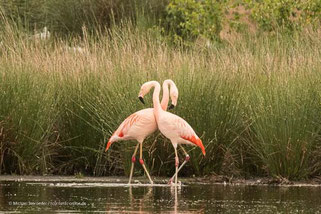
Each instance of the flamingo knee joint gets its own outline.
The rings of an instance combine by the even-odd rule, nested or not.
[[[136,160],[135,156],[132,156],[132,162],[135,163],[136,161]]]
[[[139,161],[141,165],[144,165],[144,161],[145,160],[141,159]]]
[[[179,159],[177,157],[175,160],[175,166],[178,167],[179,163]]]

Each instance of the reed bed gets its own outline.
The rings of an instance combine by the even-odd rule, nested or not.
[[[99,176],[128,174],[131,157],[135,142],[115,142],[108,153],[104,153],[107,140],[122,121],[133,112],[152,106],[151,94],[146,97],[147,105],[142,105],[136,97],[143,82],[151,80],[162,81],[169,78],[174,80],[179,90],[179,99],[177,108],[171,111],[187,120],[202,139],[207,153],[204,158],[198,148],[186,146],[192,159],[182,171],[182,176],[221,174],[229,176],[272,176],[295,180],[309,178],[320,175],[321,169],[321,92],[321,51],[320,31],[308,31],[290,36],[276,33],[268,36],[240,35],[234,39],[220,43],[207,45],[200,43],[188,48],[173,47],[162,40],[151,31],[142,32],[131,27],[113,28],[106,34],[98,32],[94,35],[89,35],[84,28],[82,38],[38,40],[14,26],[7,24],[1,34],[0,59],[0,174],[82,174]],[[144,145],[144,159],[153,176],[170,176],[174,171],[174,155],[171,143],[158,132],[147,139]],[[137,166],[136,174],[143,174]]]

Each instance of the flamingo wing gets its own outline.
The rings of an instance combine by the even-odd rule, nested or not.
[[[125,133],[126,135],[130,129],[134,124],[138,123],[141,118],[137,113],[133,113],[124,120],[116,131],[115,134],[119,136],[117,137],[124,137]]]
[[[105,151],[107,151],[112,143],[117,141],[124,140],[129,140],[134,139],[140,142],[144,140],[147,136],[154,132],[157,128],[157,126],[153,112],[153,108],[147,108],[149,109],[144,109],[136,112],[127,117],[120,125],[117,129],[113,134],[109,140]]]

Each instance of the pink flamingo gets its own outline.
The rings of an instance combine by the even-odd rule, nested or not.
[[[130,184],[132,177],[134,168],[134,164],[136,161],[135,157],[140,144],[140,157],[139,161],[146,173],[151,184],[153,184],[153,182],[144,163],[142,155],[142,145],[145,138],[157,130],[157,124],[155,119],[154,112],[153,108],[147,108],[136,112],[127,117],[120,125],[110,138],[107,144],[105,152],[108,150],[112,143],[117,141],[128,140],[137,140],[138,142],[136,147],[132,156],[132,162],[129,180],[128,184]],[[161,108],[165,111],[167,108],[169,100],[169,93],[168,86],[170,86],[170,95],[172,100],[172,104],[170,105],[169,109],[176,107],[178,96],[178,90],[175,84],[172,80],[165,80],[163,83],[163,96],[161,106]]]
[[[196,134],[192,128],[185,120],[178,116],[169,112],[163,110],[159,101],[160,85],[157,81],[150,81],[143,84],[140,91],[139,96],[140,100],[144,101],[143,100],[144,95],[148,93],[152,87],[154,87],[153,98],[154,112],[156,119],[157,124],[160,131],[164,136],[170,139],[175,151],[175,163],[176,171],[174,175],[175,177],[175,185],[177,185],[178,168],[179,162],[177,151],[177,144],[188,144],[200,147],[204,156],[205,156],[205,149],[200,138]],[[189,158],[188,154],[185,158]]]

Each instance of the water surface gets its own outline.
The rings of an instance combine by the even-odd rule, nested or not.
[[[172,187],[165,185],[158,185],[154,186],[144,185],[138,185],[130,186],[119,183],[85,182],[56,182],[0,181],[0,211],[4,211],[14,213],[20,213],[40,211],[47,211],[46,213],[96,212],[125,213],[320,213],[321,209],[321,187],[315,187],[250,186],[243,185],[231,186],[227,185],[195,184],[184,185],[180,187]]]

